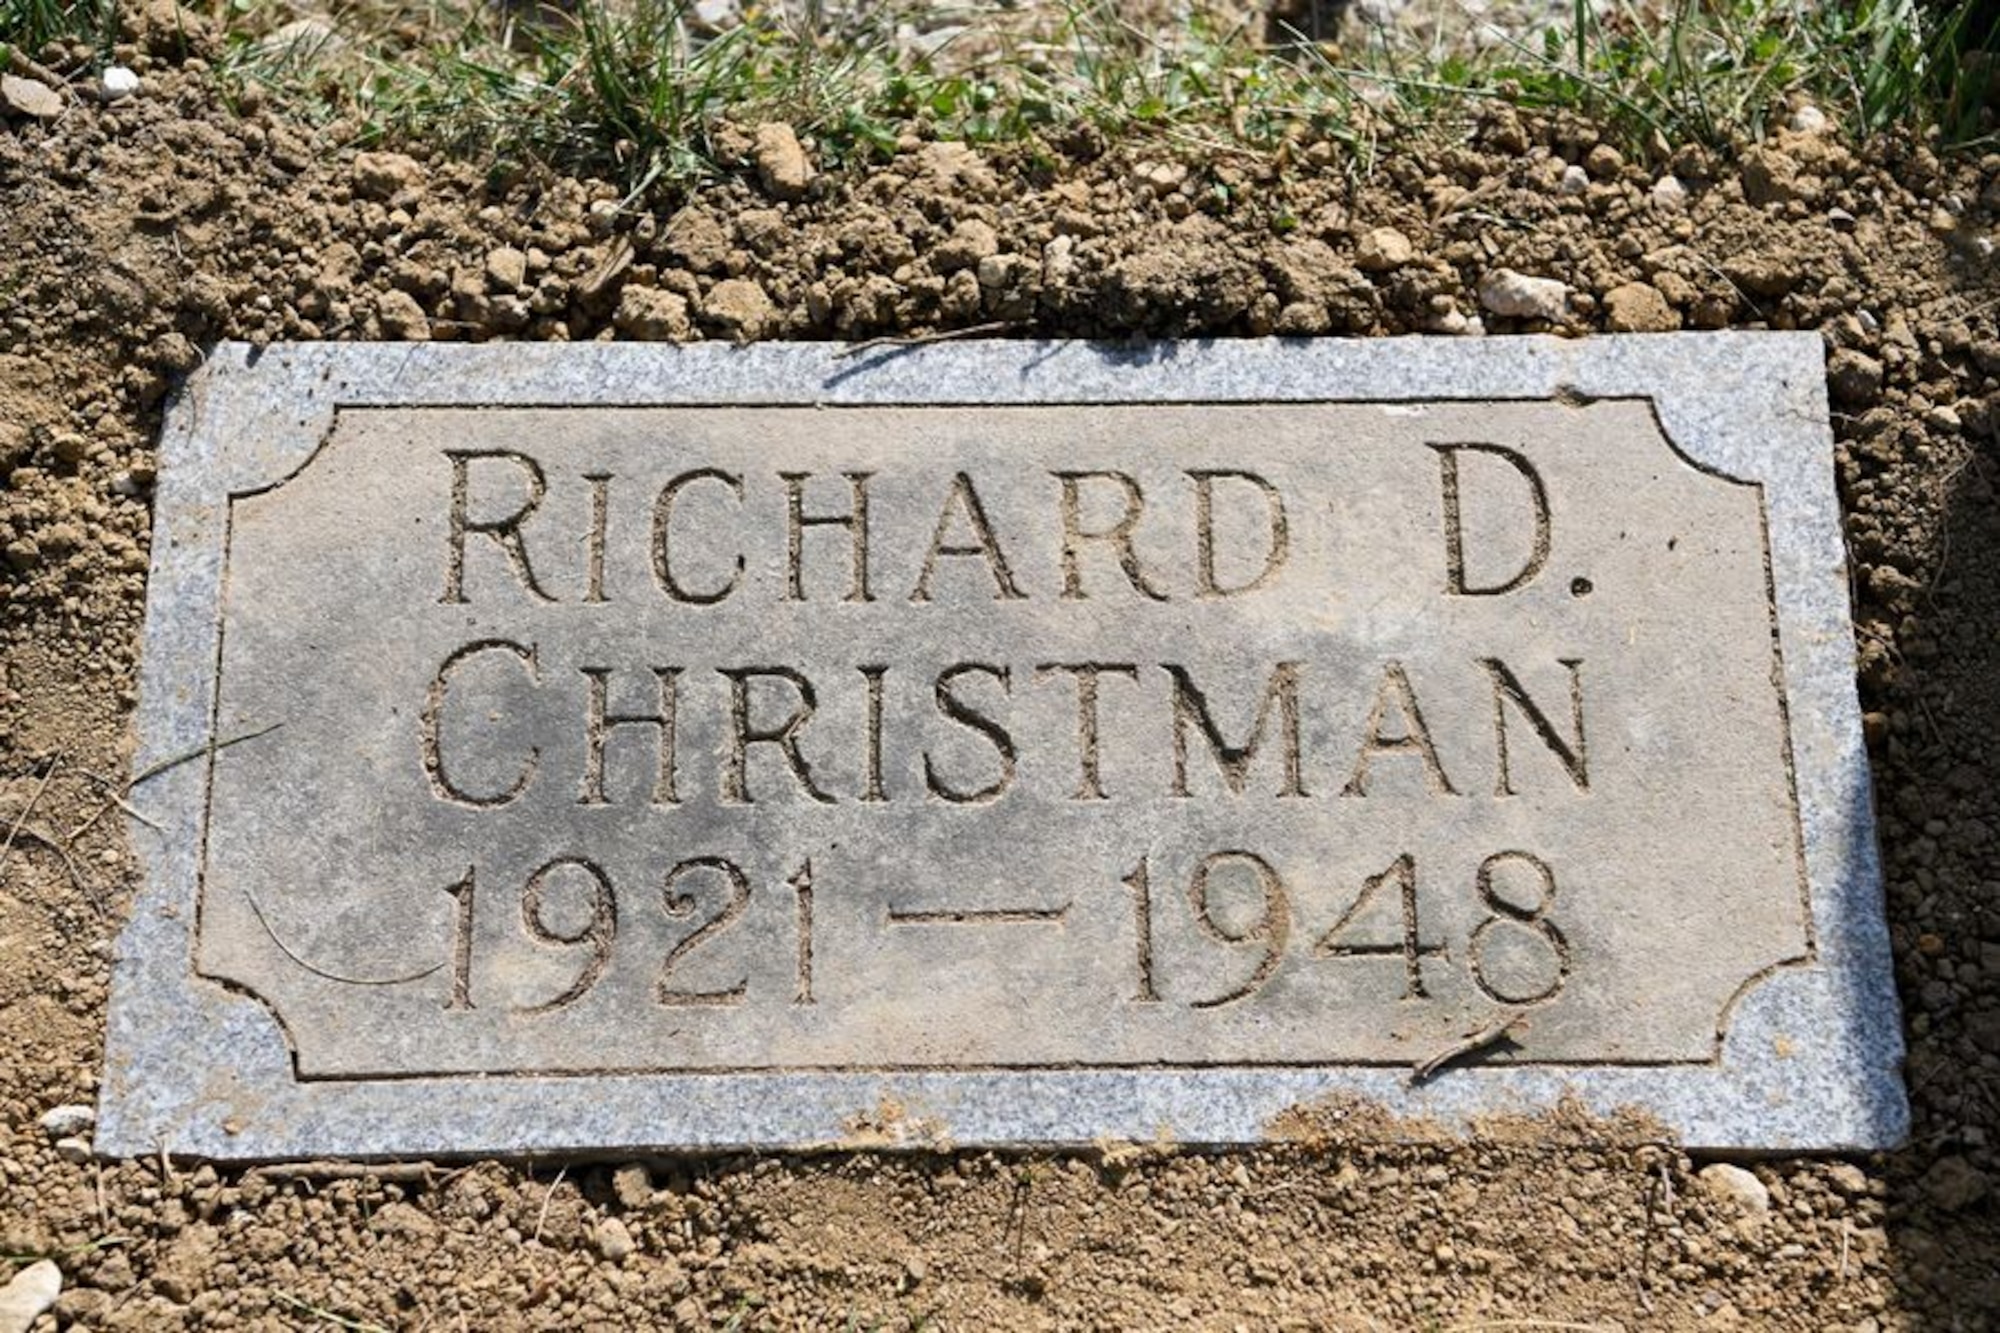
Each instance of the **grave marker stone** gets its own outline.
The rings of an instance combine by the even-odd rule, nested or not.
[[[178,401],[164,438],[136,768],[184,757],[133,792],[147,879],[116,972],[99,1149],[236,1158],[911,1142],[1257,1141],[1299,1108],[1346,1096],[1448,1120],[1557,1103],[1642,1107],[1699,1146],[1829,1148],[1893,1143],[1906,1120],[1818,341],[1808,335],[1716,334],[1668,338],[918,347],[223,346]]]

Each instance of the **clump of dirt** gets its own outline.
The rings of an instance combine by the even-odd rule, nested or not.
[[[1803,128],[1732,161],[1689,148],[1658,162],[1628,161],[1583,121],[1492,111],[1460,143],[1407,145],[1365,171],[1338,144],[1302,139],[1271,155],[1178,156],[1156,141],[1109,145],[1085,127],[1033,148],[985,152],[908,137],[888,164],[866,172],[760,172],[757,126],[723,145],[740,174],[668,211],[624,209],[612,183],[531,171],[498,176],[419,155],[342,151],[267,107],[234,116],[218,104],[199,58],[175,65],[135,44],[140,95],[0,127],[0,825],[17,826],[0,879],[0,1254],[56,1256],[69,1281],[55,1316],[74,1327],[273,1327],[345,1320],[393,1326],[1044,1324],[1349,1327],[1531,1318],[1624,1327],[1971,1327],[2000,1305],[2000,884],[1993,872],[2000,805],[1987,738],[2000,728],[1999,306],[1993,257],[2000,159],[1943,158],[1920,142],[1882,141],[1864,159],[1831,135]],[[1777,1160],[1721,1172],[1625,1128],[1499,1126],[1469,1140],[1384,1143],[1321,1133],[1249,1153],[847,1155],[306,1173],[79,1160],[37,1123],[51,1107],[93,1099],[112,937],[134,889],[115,796],[124,770],[162,398],[216,338],[870,338],[977,325],[1024,336],[1478,333],[1740,327],[1817,329],[1829,344],[1868,716],[1917,1119],[1911,1147],[1864,1163]]]

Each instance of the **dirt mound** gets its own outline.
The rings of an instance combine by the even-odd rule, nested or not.
[[[2000,806],[1987,739],[2000,723],[2000,521],[1993,490],[2000,394],[1994,238],[2000,159],[1941,161],[1921,144],[1880,143],[1864,161],[1829,135],[1795,132],[1730,163],[1692,149],[1659,163],[1628,162],[1583,123],[1493,112],[1468,143],[1391,152],[1371,171],[1330,141],[1183,159],[1156,142],[1110,147],[1085,128],[1043,147],[987,153],[913,139],[868,173],[760,171],[755,126],[723,145],[740,174],[669,212],[623,210],[611,183],[332,150],[265,109],[236,117],[216,103],[198,63],[153,65],[139,52],[139,95],[0,126],[0,637],[0,825],[15,826],[0,889],[0,1253],[56,1256],[69,1278],[57,1314],[83,1327],[359,1325],[521,1328],[648,1322],[696,1327],[1094,1325],[1361,1327],[1539,1319],[1602,1327],[1972,1327],[2000,1306],[2000,887],[1993,870]],[[957,1154],[310,1173],[88,1163],[37,1123],[52,1106],[92,1100],[112,936],[134,888],[115,797],[126,750],[161,399],[215,338],[871,338],[974,325],[1023,336],[1455,333],[1747,326],[1820,329],[1830,344],[1868,710],[1918,1122],[1912,1147],[1867,1165],[1782,1161],[1717,1174],[1662,1144],[1541,1138],[1504,1127],[1474,1140],[1375,1146],[1317,1139],[1251,1153]]]

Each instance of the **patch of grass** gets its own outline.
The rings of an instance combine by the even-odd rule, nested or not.
[[[1302,133],[1341,141],[1362,169],[1386,133],[1456,132],[1475,109],[1492,102],[1585,114],[1643,153],[1695,143],[1724,149],[1762,136],[1792,98],[1813,100],[1857,137],[1901,126],[1963,142],[1994,131],[1987,94],[1995,69],[1995,25],[1974,18],[1986,0],[1861,0],[1807,5],[1799,0],[1663,0],[1602,14],[1580,0],[1566,25],[1481,47],[1468,42],[1420,51],[1392,32],[1365,33],[1345,46],[1303,42],[1271,47],[1197,17],[1165,33],[1135,27],[1114,0],[1071,0],[1043,25],[965,32],[939,50],[901,40],[896,5],[852,6],[836,28],[815,5],[750,6],[746,23],[719,34],[698,32],[688,0],[587,0],[568,15],[524,6],[440,2],[345,10],[332,40],[281,41],[259,28],[255,5],[236,12],[224,77],[273,90],[307,113],[342,122],[361,143],[420,141],[497,160],[541,159],[571,170],[614,174],[634,190],[684,186],[716,171],[721,127],[780,118],[814,139],[823,162],[842,163],[889,151],[906,130],[978,142],[1031,143],[1087,124],[1112,137],[1152,136],[1198,151],[1269,150]],[[0,0],[7,10],[67,11],[53,0]]]
[[[1851,91],[1854,105],[1865,128],[1877,131],[1905,121],[1937,124],[1948,142],[1963,143],[1995,132],[1989,107],[2000,90],[2000,7],[1987,0],[1957,0],[1931,15],[1915,0],[1865,0],[1849,14],[1841,9],[1827,15],[1822,44],[1845,66],[1843,81]]]
[[[1783,0],[1677,0],[1666,23],[1624,9],[1601,17],[1579,0],[1567,29],[1548,33],[1538,49],[1516,42],[1485,72],[1489,83],[1511,85],[1513,97],[1527,105],[1573,108],[1620,127],[1633,137],[1721,146],[1765,135],[1771,115],[1795,94],[1815,102],[1858,136],[1902,126],[1920,131],[1936,125],[1953,141],[1991,131],[1980,124],[1975,89],[1997,34],[1974,32],[1974,0],[1933,8],[1908,0],[1855,0],[1847,4],[1798,4]]]
[[[1324,50],[1308,45],[1276,50],[1255,45],[1242,30],[1223,30],[1196,16],[1179,32],[1155,35],[1122,18],[1113,0],[1069,6],[1060,54],[1026,68],[1023,83],[1048,123],[1083,118],[1110,135],[1155,132],[1208,148],[1233,143],[1257,149],[1270,149],[1294,134],[1305,132],[1336,136],[1366,157],[1384,120],[1364,85],[1327,59]]]
[[[720,35],[698,36],[689,20],[690,0],[638,0],[628,4],[583,3],[574,14],[509,17],[490,4],[435,5],[424,33],[412,43],[405,23],[342,30],[334,40],[283,41],[284,36],[237,28],[224,76],[279,92],[323,119],[342,118],[362,143],[423,140],[453,150],[545,159],[573,169],[616,173],[637,189],[658,182],[682,184],[714,171],[716,129],[727,120],[784,119],[820,138],[823,152],[835,160],[893,146],[895,108],[908,99],[893,61],[864,33],[854,42],[776,17],[761,17]]]
[[[107,51],[116,34],[116,0],[0,0],[0,48],[15,49],[32,58],[52,41],[83,41],[102,51]],[[4,54],[0,54],[0,69],[7,64]]]
[[[1086,122],[1107,133],[1160,135],[1191,149],[1268,148],[1301,129],[1333,134],[1365,150],[1376,118],[1347,79],[1197,20],[1176,33],[1149,33],[1123,19],[1114,0],[1073,3],[1040,33],[966,34],[963,44],[984,46],[972,59],[955,50],[913,51],[898,42],[892,8],[867,10],[835,29],[774,7],[717,36],[694,32],[687,0],[638,0],[615,6],[587,2],[572,17],[532,23],[499,20],[490,5],[436,6],[429,40],[412,45],[397,38],[397,22],[341,34],[340,44],[284,43],[239,24],[223,71],[235,85],[258,84],[321,120],[342,120],[360,143],[423,142],[505,158],[535,158],[578,170],[614,173],[633,188],[684,185],[716,171],[719,127],[780,118],[815,139],[821,161],[834,164],[890,153],[905,130],[980,143],[1024,143]]]

